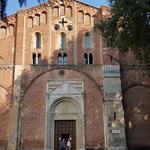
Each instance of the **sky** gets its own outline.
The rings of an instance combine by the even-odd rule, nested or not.
[[[7,15],[10,15],[16,13],[16,11],[20,9],[20,7],[18,3],[18,0],[8,0],[8,2],[6,10]],[[94,6],[98,7],[102,5],[108,5],[107,0],[80,0],[80,1],[91,5]],[[36,1],[38,0],[27,0],[27,4],[26,7],[24,6],[23,8],[29,8],[36,5],[38,5],[40,4]],[[44,1],[46,2],[47,0]]]

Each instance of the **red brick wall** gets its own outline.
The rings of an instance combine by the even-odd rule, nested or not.
[[[126,133],[128,148],[136,148],[143,147],[142,150],[145,147],[150,148],[150,141],[149,143],[150,135],[150,119],[149,121],[150,113],[150,105],[149,101],[150,93],[150,80],[148,71],[145,71],[140,68],[137,69],[136,65],[134,66],[132,65],[136,62],[134,58],[133,54],[129,53],[123,56],[125,56],[126,57],[121,57],[122,79],[123,97],[123,101],[125,113],[126,131]]]
[[[143,86],[136,86],[128,89],[124,94],[125,111],[126,127],[126,131],[127,143],[129,147],[129,148],[134,147],[140,147],[140,146],[150,147],[150,141],[149,143],[150,135],[150,113],[150,105],[149,100],[150,92],[150,88],[147,88]]]
[[[49,79],[52,80],[59,79],[58,74],[58,70],[53,70],[55,71],[48,72],[39,77],[30,87],[27,92],[23,101],[22,112],[22,121],[21,134],[23,141],[23,146],[26,147],[43,147],[44,143],[45,119],[46,97],[46,84]],[[66,70],[66,77],[64,77],[68,80],[83,80],[85,83],[85,126],[86,146],[94,146],[92,147],[102,146],[103,148],[104,143],[103,122],[103,102],[101,93],[97,85],[87,77],[84,75],[78,72],[71,70]]]

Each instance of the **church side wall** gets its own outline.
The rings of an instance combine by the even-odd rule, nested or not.
[[[8,17],[7,23],[5,22],[0,21],[0,63],[0,121],[0,148],[1,150],[5,150],[7,148],[9,132],[10,115],[11,101],[12,95],[13,77],[13,62],[14,58],[15,42],[15,38],[16,20],[15,15],[11,15],[13,16]]]

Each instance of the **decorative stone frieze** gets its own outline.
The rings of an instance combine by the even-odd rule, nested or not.
[[[29,9],[25,10],[25,14],[30,15],[32,15],[36,13],[40,14],[42,11],[46,11],[47,13],[47,8],[49,7],[48,3],[43,3],[43,4],[36,6],[33,7]]]
[[[67,6],[70,5],[68,6],[73,6],[74,4],[74,0],[51,0],[50,4],[52,7],[61,5],[62,4],[63,4]]]

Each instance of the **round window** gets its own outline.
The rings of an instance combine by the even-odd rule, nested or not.
[[[60,27],[57,23],[56,25],[55,23],[54,28],[56,31],[60,29]]]
[[[68,31],[72,31],[73,30],[73,26],[71,25],[66,26],[68,27]]]

